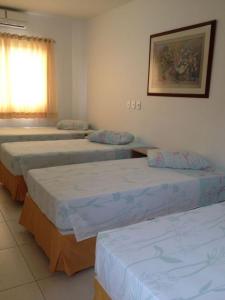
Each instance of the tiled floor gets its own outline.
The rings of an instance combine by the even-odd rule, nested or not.
[[[51,274],[48,269],[48,260],[40,248],[36,244],[32,237],[23,227],[18,224],[18,220],[22,206],[11,200],[7,192],[0,186],[0,300],[73,300],[89,300],[93,299],[93,285],[94,271],[91,269],[81,272],[72,277],[68,277],[62,273],[57,273]]]

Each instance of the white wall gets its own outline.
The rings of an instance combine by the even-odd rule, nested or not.
[[[73,67],[72,62],[75,60],[79,61],[79,56],[81,56],[80,49],[80,39],[79,34],[83,31],[82,22],[77,21],[70,18],[58,16],[48,15],[28,14],[28,26],[27,30],[7,29],[8,32],[29,35],[45,37],[54,39],[56,41],[55,48],[56,72],[57,77],[56,80],[58,99],[58,106],[59,118],[71,118],[74,112],[72,111],[73,103],[76,103],[77,99],[73,99],[74,93],[73,86],[76,85],[79,78],[80,71]],[[0,126],[15,126],[26,125],[37,126],[52,123],[46,119],[12,119],[10,120],[0,120]],[[0,31],[6,31],[5,28],[0,27]],[[76,35],[72,34],[76,30]]]
[[[72,55],[72,62],[73,78],[72,93],[73,97],[72,106],[72,111],[73,117],[86,120],[87,118],[87,75],[86,64],[87,60],[86,53],[87,49],[86,46],[87,20],[74,20],[73,24]]]
[[[225,0],[136,0],[90,21],[88,31],[88,118],[94,126],[116,130],[128,130],[143,138],[146,142],[170,149],[185,149],[199,152],[206,155],[219,165],[225,166],[225,140],[224,136],[225,130],[225,66]],[[155,97],[146,96],[147,85],[149,40],[149,35],[210,20],[217,19],[218,23],[212,74],[210,99]],[[126,102],[133,99],[142,101],[142,111],[127,111]]]

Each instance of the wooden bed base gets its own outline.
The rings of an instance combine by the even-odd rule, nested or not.
[[[100,284],[96,278],[95,277],[94,288],[94,300],[111,300],[111,299],[103,288]]]
[[[63,271],[69,276],[77,272],[90,267],[94,266],[95,258],[95,254],[96,238],[90,238],[80,242],[77,242],[75,237],[73,234],[67,235],[62,235],[51,221],[43,214],[39,208],[28,194],[27,195],[24,204],[19,222],[29,231],[33,234],[37,243],[43,250],[50,260],[50,264],[49,268],[51,272],[59,271]]]
[[[26,195],[27,191],[27,187],[25,182],[23,176],[17,176],[13,175],[0,161],[0,181],[3,185],[10,193],[13,200],[21,202],[24,202]]]

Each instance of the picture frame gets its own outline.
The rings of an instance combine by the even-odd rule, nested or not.
[[[148,75],[148,84],[147,95],[155,96],[186,97],[208,98],[209,96],[211,75],[215,37],[217,20],[213,20],[211,21],[202,23],[176,29],[155,34],[150,36],[149,58]]]

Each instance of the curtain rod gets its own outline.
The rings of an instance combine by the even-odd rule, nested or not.
[[[15,38],[19,39],[32,40],[46,42],[55,43],[55,40],[49,38],[45,38],[32,36],[20,35],[16,34],[12,34],[4,32],[0,32],[0,38],[1,36],[6,37]]]

